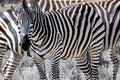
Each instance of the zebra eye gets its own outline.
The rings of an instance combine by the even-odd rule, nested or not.
[[[16,23],[19,24],[19,21],[17,19]]]

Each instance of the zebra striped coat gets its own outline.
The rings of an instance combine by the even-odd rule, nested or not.
[[[7,50],[10,50],[11,51],[11,55],[9,59],[4,67],[4,69],[3,70],[5,79],[10,78],[8,79],[12,79],[12,76],[15,69],[16,71],[16,67],[20,64],[19,63],[23,56],[23,50],[22,52],[21,47],[20,43],[21,45],[20,41],[21,42],[20,38],[21,34],[20,35],[20,30],[17,23],[18,23],[17,20],[16,12],[15,14],[12,10],[8,10],[3,13],[1,13],[1,30],[3,29],[3,31],[1,31],[0,39],[1,40],[0,45],[1,43],[0,60],[0,67],[2,63],[2,59],[4,54]],[[40,62],[38,61],[39,60],[34,59],[35,62],[39,69]],[[72,3],[73,2],[75,1],[68,1],[68,3],[66,2],[64,2],[65,5],[63,6],[67,6],[67,5]],[[24,44],[22,48],[24,49],[26,48],[26,44]],[[3,28],[6,27],[8,29]],[[44,73],[41,71],[40,71],[40,72]],[[8,32],[10,33],[5,33]],[[63,7],[62,5],[61,7]],[[57,8],[59,8],[58,6]],[[39,62],[39,64],[37,63]],[[77,0],[76,1],[77,3]]]
[[[105,43],[103,47],[104,50],[107,50],[112,48],[117,43],[118,39],[118,34],[119,36],[118,30],[119,32],[119,28],[117,28],[115,28],[119,26],[115,24],[113,25],[114,22],[115,21],[116,21],[115,23],[119,24],[118,20],[119,18],[119,14],[115,12],[117,12],[116,10],[118,6],[119,8],[119,0],[113,0],[98,2],[82,2],[78,0],[79,1],[75,0],[77,1],[69,1],[68,3],[74,2],[76,3],[81,2],[81,4],[84,4],[90,6],[96,10],[98,12],[102,19],[106,27],[106,35],[104,43],[105,41]],[[55,1],[57,0],[53,1],[49,0],[49,1],[40,0],[38,4],[41,8],[43,12],[47,11],[48,10],[58,10],[60,5],[61,6],[62,6],[66,4],[64,1]],[[111,58],[114,65],[113,72],[113,79],[116,79],[116,77],[118,69],[118,60],[116,55],[111,53],[110,56],[111,54]],[[54,4],[57,4],[55,3],[59,4],[59,6]],[[111,28],[113,27],[114,26],[115,26],[114,29]],[[50,5],[50,7],[46,6],[49,5]],[[116,32],[115,29],[117,30]],[[112,27],[110,28],[108,27]],[[115,30],[113,31],[111,30]],[[113,17],[110,17],[111,16]],[[114,35],[111,35],[112,34]]]
[[[9,78],[10,79],[11,79],[14,71],[19,64],[20,61],[23,56],[23,54],[21,55],[22,54],[16,51],[17,49],[21,50],[21,47],[20,48],[21,44],[18,49],[17,45],[19,42],[19,45],[21,41],[19,37],[20,37],[20,34],[12,35],[14,34],[10,35],[7,35],[8,38],[12,36],[14,37],[12,38],[16,38],[17,35],[18,39],[12,39],[11,37],[10,43],[13,43],[11,44],[7,44],[5,43],[9,43],[9,39],[8,41],[6,41],[4,36],[2,34],[1,37],[1,42],[2,40],[1,44],[6,44],[5,46],[7,47],[2,48],[1,51],[0,61],[2,64],[2,59],[4,54],[3,53],[7,51],[5,50],[9,50],[7,49],[11,50],[12,53],[8,61],[4,67],[4,69],[3,70],[5,79]],[[17,21],[16,20],[17,18],[14,12],[11,11],[13,10],[9,10],[4,13],[6,13],[10,15],[13,15],[8,17],[7,18],[7,14],[5,19],[4,20],[1,16],[1,20],[3,20],[3,21],[7,19],[12,18],[9,22],[9,23],[7,23],[6,24],[9,29],[10,29],[8,24],[10,23],[11,24],[12,24],[11,27],[13,27],[13,25],[14,25],[18,27],[19,28],[17,25]],[[68,1],[61,1],[63,2],[60,1],[62,6],[57,7],[56,9],[59,9],[60,7],[67,6],[67,5],[72,3],[73,2],[79,2],[77,0],[75,1],[72,0]],[[38,60],[34,59],[35,62],[38,67],[39,68],[40,68],[40,63]],[[14,33],[18,33],[18,30],[20,33],[19,29],[15,29],[11,32]],[[22,48],[25,49],[26,48],[25,46],[24,48],[24,44]],[[58,3],[56,3],[55,7],[56,7]],[[39,69],[42,73],[43,75],[43,72]],[[3,24],[0,25],[3,26]],[[42,9],[44,9],[43,7]],[[37,63],[39,62],[39,64]],[[25,45],[26,46],[26,43]]]
[[[7,63],[6,64],[7,67],[5,73],[4,71],[5,76],[4,74],[5,79],[9,79],[13,77],[10,76],[14,74],[13,73],[16,68],[19,64],[23,56],[23,51],[20,46],[21,41],[20,34],[20,28],[16,25],[18,25],[17,18],[17,17],[14,12],[15,11],[13,11],[10,9],[2,13],[0,13],[0,68],[2,64],[2,59],[6,52],[9,50],[11,54],[9,59]]]
[[[108,30],[110,25],[109,26],[110,21],[109,23],[109,17],[107,16],[110,16],[108,12],[107,6],[111,6],[111,3],[115,3],[114,4],[118,2],[114,2],[117,0],[113,1],[109,1],[103,2],[82,2],[82,3],[92,7],[97,10],[97,11],[101,17],[105,25],[109,27],[106,27],[109,32],[106,33],[107,36],[106,35],[105,42],[105,46],[102,47],[104,48],[102,49],[107,50],[113,47],[114,44],[115,46],[116,42],[117,41],[113,42],[115,40],[109,38],[114,38],[113,37],[114,35],[111,36],[111,37],[109,36],[108,38],[108,34],[112,33]],[[63,6],[65,4],[61,4],[61,2],[57,1],[52,1],[54,2],[50,1],[52,0],[48,1],[41,0],[39,4],[37,5],[39,5],[43,8],[41,8],[44,13],[46,9],[47,10],[53,10],[51,9],[55,10],[60,8],[54,6],[58,6],[53,4],[55,3],[59,4],[59,6]],[[118,66],[118,61],[116,56],[114,55],[116,54],[110,54],[112,59],[115,59],[113,60],[112,60],[114,65],[114,69],[113,73],[114,71],[113,75],[113,79],[115,79],[117,74]],[[50,5],[53,7],[48,7],[45,5]],[[113,9],[108,8],[111,10]],[[112,31],[113,33],[115,31]],[[114,39],[116,38],[117,39],[115,36]],[[113,13],[112,15],[114,15]],[[114,5],[113,6],[114,8]],[[109,39],[109,42],[108,40]]]
[[[88,71],[84,69],[84,71],[82,66],[85,65],[83,64],[88,64],[86,67],[90,67],[90,65],[86,62],[86,59],[84,59],[87,55],[88,54],[84,53],[86,50],[90,50],[94,52],[96,49],[97,51],[98,52],[97,54],[99,57],[99,52],[101,52],[103,44],[103,40],[105,32],[105,28],[102,22],[102,20],[98,14],[92,7],[82,4],[71,5],[71,6],[59,10],[53,11],[47,11],[45,14],[40,10],[36,7],[35,7],[32,12],[28,7],[26,2],[24,0],[23,2],[23,6],[25,10],[30,18],[30,21],[32,21],[33,26],[27,28],[29,28],[26,35],[28,35],[30,41],[31,47],[32,50],[36,53],[43,58],[47,58],[47,56],[53,56],[52,63],[52,79],[59,79],[59,59],[64,59],[73,58],[78,59],[78,56],[82,64],[79,65],[81,69],[82,69],[86,76],[86,79],[90,79],[91,78],[90,71],[91,73],[90,68]],[[98,31],[98,35],[92,35],[95,31],[96,33],[96,28]],[[93,78],[91,79],[96,79],[96,76],[92,76]],[[94,44],[97,40],[98,45]],[[96,36],[101,36],[97,38],[96,37]],[[98,26],[99,27],[101,28],[98,29]],[[83,35],[85,34],[86,36]],[[98,40],[99,38],[99,42]]]
[[[45,8],[45,6],[44,4],[44,8],[42,8],[43,11],[49,9],[59,9],[59,7],[67,6],[67,3],[63,3],[63,6],[60,2],[60,4],[62,5],[56,8],[53,7],[49,8]],[[68,3],[70,4],[71,2],[75,2],[73,1],[69,1]],[[55,2],[57,3],[55,4],[59,4],[59,2]],[[96,4],[99,5],[99,4],[100,3]],[[40,0],[42,1],[44,0]],[[54,5],[56,6],[58,5]],[[77,3],[77,0],[76,1]],[[54,2],[53,1],[53,3],[54,3]],[[47,4],[48,4],[48,3],[47,2]],[[66,5],[65,6],[65,4],[66,4]],[[51,6],[52,6],[52,5],[51,4]],[[8,60],[8,62],[9,62],[9,61]],[[8,64],[7,63],[7,65],[8,65]]]
[[[8,77],[9,79],[12,78],[13,73],[16,68],[19,65],[19,63],[22,57],[23,57],[23,54],[21,54],[21,52],[24,53],[22,51],[20,52],[21,49],[20,45],[19,48],[18,47],[17,45],[20,44],[21,41],[20,41],[20,34],[19,34],[20,33],[19,27],[17,26],[17,21],[16,21],[17,18],[14,12],[12,12],[12,10],[9,10],[4,12],[3,15],[1,14],[2,17],[1,17],[1,22],[3,21],[4,22],[4,24],[3,23],[1,23],[1,31],[3,27],[2,26],[5,26],[6,25],[8,27],[8,30],[10,29],[10,27],[11,27],[12,30],[10,30],[12,34],[11,35],[9,35],[7,33],[5,33],[2,31],[0,36],[1,36],[1,47],[2,47],[2,49],[1,48],[0,61],[2,63],[2,59],[4,54],[3,53],[6,52],[6,50],[11,50],[11,52],[12,53],[7,63],[6,64],[3,70],[4,73],[4,76],[6,80]],[[7,15],[5,15],[6,17],[3,18],[4,13],[7,14]],[[68,4],[67,2],[65,6],[67,6]],[[9,21],[6,22],[7,19],[9,19]],[[6,29],[5,32],[9,32]],[[35,59],[35,62],[37,66],[37,63]],[[14,26],[17,26],[17,27],[15,27],[15,29],[14,29]],[[4,37],[5,34],[7,37]],[[19,49],[19,52],[17,51]],[[8,15],[10,15],[9,17]],[[9,25],[11,26],[9,27]],[[13,35],[13,33],[15,34]],[[6,24],[4,25],[4,24]],[[18,29],[17,28],[18,27]],[[19,33],[18,32],[19,31]],[[3,46],[3,45],[5,45]],[[4,21],[5,21],[5,22]],[[10,24],[11,24],[11,25]],[[13,28],[13,29],[12,29]],[[8,38],[8,39],[7,38]],[[6,40],[7,39],[7,40]],[[4,48],[3,48],[4,47]],[[40,71],[41,72],[41,71]]]
[[[85,2],[84,4],[88,5],[95,8],[101,17],[105,25],[106,30],[105,32],[104,43],[103,50],[107,50],[113,48],[119,40],[120,34],[120,25],[119,27],[120,23],[120,11],[119,13],[120,9],[120,0],[107,0],[109,1],[101,2],[97,2],[93,3]],[[118,68],[118,64],[119,64],[117,58],[116,60],[115,58],[114,63],[118,63],[116,65],[114,65],[114,72],[116,73],[113,73],[113,80],[117,80],[116,79]],[[114,54],[110,54],[113,55],[114,57]],[[91,53],[90,55],[92,56]]]

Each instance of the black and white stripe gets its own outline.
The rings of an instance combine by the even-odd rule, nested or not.
[[[9,59],[5,65],[3,69],[5,79],[10,78],[8,79],[12,79],[12,78],[14,71],[19,64],[19,63],[23,56],[23,53],[22,56],[20,50],[18,53],[18,49],[21,50],[21,46],[20,48],[21,44],[18,48],[18,43],[19,45],[21,41],[20,38],[20,30],[17,23],[17,17],[15,13],[11,10],[6,10],[8,11],[2,12],[0,18],[1,16],[1,31],[4,27],[8,27],[9,28],[8,31],[6,29],[2,31],[1,32],[0,38],[1,42],[1,47],[0,51],[1,49],[0,58],[0,63],[1,61],[0,65],[2,64],[2,60],[4,53],[8,50],[12,51],[11,52],[11,55]],[[72,3],[73,2],[78,2],[77,0],[75,1],[71,0],[73,1],[63,1],[61,2],[61,1],[57,1],[57,3],[62,2],[61,3],[62,6],[57,7],[58,5],[53,6],[58,8],[55,9],[59,9],[61,7],[66,6]],[[34,59],[34,61],[39,69],[40,71],[38,72],[42,72],[40,69],[40,62],[38,60]],[[24,44],[22,44],[23,47],[22,48],[27,50],[26,47],[30,45]],[[10,31],[11,35],[6,33],[6,32]],[[45,73],[41,73],[42,75]],[[23,40],[25,39],[22,40],[24,41],[27,39]],[[7,38],[5,37],[6,35],[7,37]],[[44,9],[43,7],[42,9]],[[18,32],[19,30],[19,34]]]
[[[23,56],[23,52],[20,46],[21,39],[20,36],[20,28],[16,25],[18,25],[17,18],[17,17],[14,12],[15,11],[13,11],[10,9],[2,13],[0,13],[0,66],[2,65],[2,61],[3,57],[8,50],[10,54],[11,53],[10,57],[6,64],[4,71],[4,75],[5,73],[4,78],[7,79],[12,79],[13,72],[14,72],[16,68],[19,64]]]
[[[84,4],[88,5],[94,8],[98,12],[102,19],[105,25],[105,29],[106,27],[105,32],[104,43],[103,50],[105,50],[105,51],[114,47],[119,40],[120,32],[120,11],[119,13],[120,9],[120,0],[108,0],[110,1],[101,2],[97,2],[93,3],[85,2]],[[116,79],[118,68],[118,63],[119,65],[117,57],[116,58],[115,54],[109,54],[111,55],[111,59],[112,59],[114,65],[113,76],[113,80],[117,80]],[[90,55],[92,56],[91,53]],[[93,59],[94,61],[94,58]]]
[[[31,48],[33,51],[43,58],[49,58],[46,56],[53,56],[52,63],[52,79],[59,79],[59,61],[60,59],[64,59],[73,58],[78,59],[78,57],[79,57],[81,65],[78,65],[80,68],[84,73],[86,75],[86,79],[92,79],[91,68],[90,64],[88,64],[88,62],[87,58],[86,60],[87,55],[85,52],[86,50],[90,50],[91,54],[95,52],[95,51],[99,52],[97,54],[98,57],[96,58],[99,58],[99,53],[101,52],[103,45],[103,41],[105,33],[105,28],[103,24],[102,20],[98,14],[92,7],[82,4],[78,4],[72,5],[68,7],[59,10],[53,11],[46,11],[44,14],[38,7],[34,6],[34,8],[32,12],[31,9],[29,9],[26,2],[24,0],[23,5],[23,6],[25,10],[30,18],[29,21],[32,21],[33,25],[34,26],[29,27],[28,32],[28,34],[27,34],[30,40]],[[97,30],[97,35],[93,35],[94,32],[95,34]],[[97,77],[92,76],[94,77],[93,79]],[[86,65],[87,63],[87,66],[84,65]],[[89,70],[88,68],[89,66]]]
[[[116,27],[118,26],[115,24],[113,25],[114,21],[117,21],[114,23],[120,24],[119,23],[119,19],[118,21],[119,17],[117,12],[116,14],[117,10],[116,12],[117,6],[119,9],[119,1],[113,0],[112,1],[98,2],[83,2],[79,1],[77,1],[82,3],[80,4],[84,4],[90,6],[96,10],[99,14],[103,21],[106,27],[106,37],[104,43],[105,43],[103,47],[103,50],[107,50],[112,48],[116,43],[118,39],[119,35],[120,34],[116,34],[119,33],[114,30],[117,29],[115,30],[119,29],[119,27],[117,28],[112,29],[113,26],[117,26]],[[45,12],[47,10],[58,10],[60,5],[62,8],[64,4],[69,3],[71,4],[72,1],[68,2],[70,1],[67,2],[66,0],[66,3],[63,1],[58,2],[60,1],[50,1],[52,0],[47,1],[41,0],[38,5],[40,6],[43,12]],[[111,61],[112,61],[114,65],[113,70],[113,79],[116,79],[116,77],[118,69],[118,60],[116,56],[114,56],[116,55],[111,53],[110,56],[111,54]],[[91,55],[91,59],[93,55],[89,54]],[[97,33],[94,33],[95,36]],[[117,16],[117,20],[115,19]],[[93,60],[94,62],[94,58],[93,56]],[[77,2],[76,0],[75,3]],[[93,61],[92,63],[94,63]],[[47,6],[48,5],[50,6]],[[112,31],[113,30],[115,31]],[[114,37],[115,36],[117,37]]]
[[[47,0],[49,1],[45,0],[39,0],[38,3],[38,4],[43,12],[50,10],[57,10],[63,7],[65,7],[69,5],[70,4],[81,2],[83,0]]]

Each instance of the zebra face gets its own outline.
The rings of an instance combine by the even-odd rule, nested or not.
[[[22,48],[24,51],[28,51],[29,50],[30,42],[29,38],[28,37],[28,32],[31,25],[31,20],[30,22],[29,18],[23,9],[22,7],[21,9],[21,6],[19,6],[20,8],[19,9],[15,7],[16,8],[12,7],[10,8],[16,13],[17,19],[17,25],[18,25],[20,29],[20,33],[21,43],[20,44]]]
[[[28,17],[27,16],[24,12],[20,12],[18,15],[18,20],[20,28],[21,33],[25,35],[22,36],[28,35],[28,32],[31,22],[30,22]]]
[[[29,28],[29,27],[31,23],[28,16],[27,15],[22,7],[23,6],[16,6],[12,5],[11,8],[15,13],[15,14],[17,17],[17,25],[19,26],[20,30],[20,34],[22,37],[22,38],[26,35],[27,35]]]
[[[21,35],[20,33],[21,37],[22,42],[21,40],[21,46],[24,51],[28,51],[30,46],[29,33],[28,35],[31,25],[32,27],[31,22],[29,19],[29,18],[24,11],[21,11],[18,15],[18,22],[20,27]]]
[[[34,25],[39,24],[40,27],[41,23],[36,23],[36,21],[40,21],[37,19],[41,19],[40,16],[43,16],[43,13],[36,3],[33,2],[32,4],[27,3],[27,1],[25,0],[23,0],[23,7],[24,11],[22,11],[24,12],[20,11],[19,16],[19,22],[21,26],[21,30],[24,34],[25,32],[25,35],[31,35],[32,34],[32,31],[34,27]],[[27,34],[30,33],[31,33],[31,34]]]

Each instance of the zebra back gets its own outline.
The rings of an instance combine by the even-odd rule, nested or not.
[[[81,2],[81,0],[47,0],[49,1],[45,0],[39,0],[38,4],[42,10],[44,12],[50,10],[57,10],[61,8],[65,7],[71,4]]]

